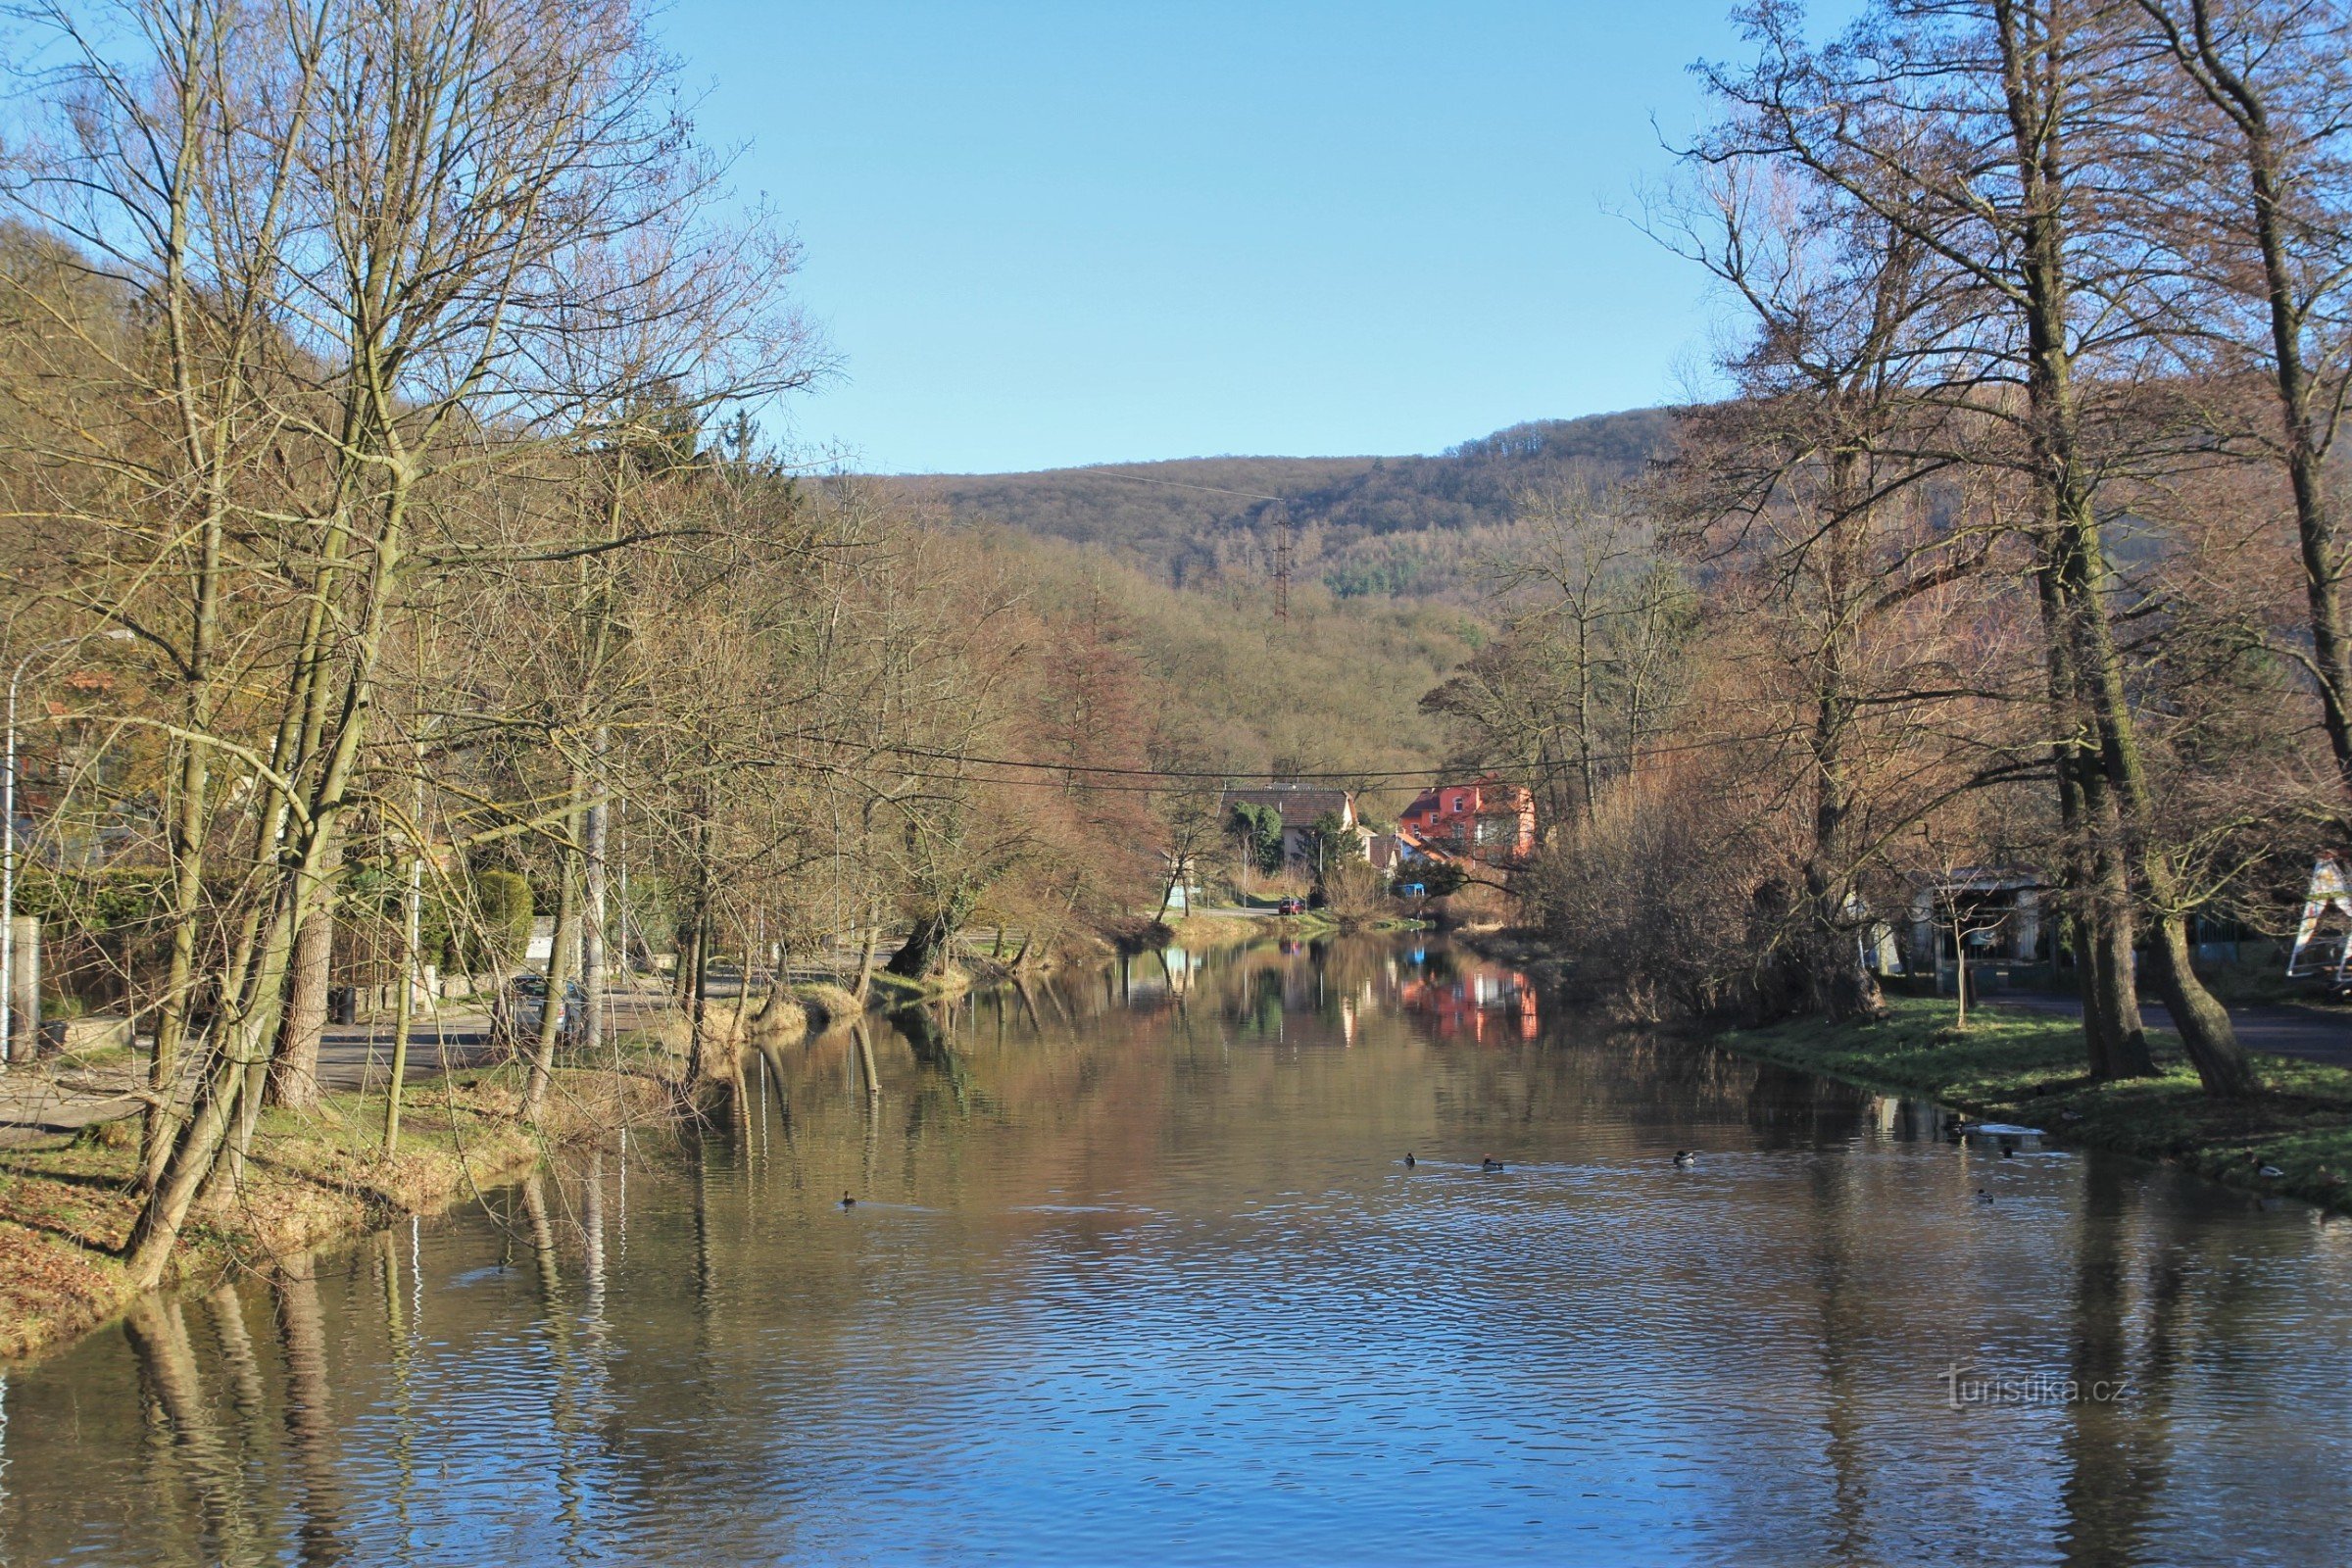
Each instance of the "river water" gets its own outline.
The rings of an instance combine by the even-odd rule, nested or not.
[[[576,1155],[534,1184],[211,1295],[164,1301],[6,1381],[0,1446],[0,1561],[40,1562],[950,1563],[2352,1562],[2352,1225],[2120,1158],[1954,1147],[1933,1110],[1760,1067],[1701,1046],[1552,1016],[1513,975],[1410,938],[1137,960],[1103,978],[998,996],[754,1057],[741,1121],[698,1141],[643,1135]]]

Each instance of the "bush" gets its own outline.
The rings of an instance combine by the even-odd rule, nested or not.
[[[466,889],[468,905],[455,924],[449,943],[449,966],[459,973],[478,973],[513,967],[520,962],[529,943],[533,914],[530,885],[519,872],[493,869],[473,872]]]
[[[1705,1014],[1746,1005],[1754,987],[1757,956],[1750,923],[1758,873],[1740,836],[1725,819],[1705,819],[1676,802],[1627,790],[1610,802],[1568,842],[1543,853],[1520,884],[1532,919],[1545,927],[1572,957],[1591,990],[1621,996],[1636,1015],[1659,1016],[1678,1011]]]
[[[1343,920],[1363,920],[1388,912],[1389,903],[1384,878],[1360,858],[1330,868],[1320,885],[1323,906]]]

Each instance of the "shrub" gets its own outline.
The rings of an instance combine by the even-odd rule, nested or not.
[[[449,965],[458,972],[474,973],[512,967],[520,962],[528,946],[533,916],[531,892],[527,879],[515,871],[492,869],[473,872],[466,889],[469,907],[460,912],[450,939]]]

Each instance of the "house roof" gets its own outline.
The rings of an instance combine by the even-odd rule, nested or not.
[[[1423,790],[1405,809],[1405,815],[1438,811],[1443,793],[1458,790],[1472,791],[1479,796],[1478,808],[1482,811],[1508,811],[1526,809],[1532,803],[1532,793],[1523,786],[1506,782],[1492,775],[1484,775],[1474,779],[1447,782]]]
[[[1285,828],[1308,828],[1324,814],[1336,812],[1351,824],[1355,819],[1351,793],[1344,789],[1315,786],[1279,784],[1261,787],[1229,789],[1223,793],[1221,810],[1228,810],[1237,804],[1276,808]]]

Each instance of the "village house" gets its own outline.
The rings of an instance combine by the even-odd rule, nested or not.
[[[1536,848],[1536,815],[1532,791],[1489,776],[1468,783],[1440,785],[1422,792],[1399,816],[1396,835],[1407,848],[1452,858],[1506,863],[1526,858]]]
[[[2045,897],[2050,889],[2039,872],[2031,868],[2001,866],[1914,871],[1911,875],[1910,934],[1901,968],[1908,974],[1931,978],[1938,995],[1955,991],[1964,956],[1972,989],[2005,989],[2014,983],[2047,980],[2053,961],[2053,923],[2046,918]],[[1881,959],[1873,966],[1885,971],[1884,950],[1892,944],[1874,936],[1865,956]]]
[[[1223,794],[1219,817],[1228,817],[1236,806],[1275,808],[1281,819],[1284,862],[1313,872],[1315,823],[1333,814],[1368,851],[1375,835],[1361,822],[1352,792],[1342,788],[1279,782],[1264,786],[1227,789]]]

